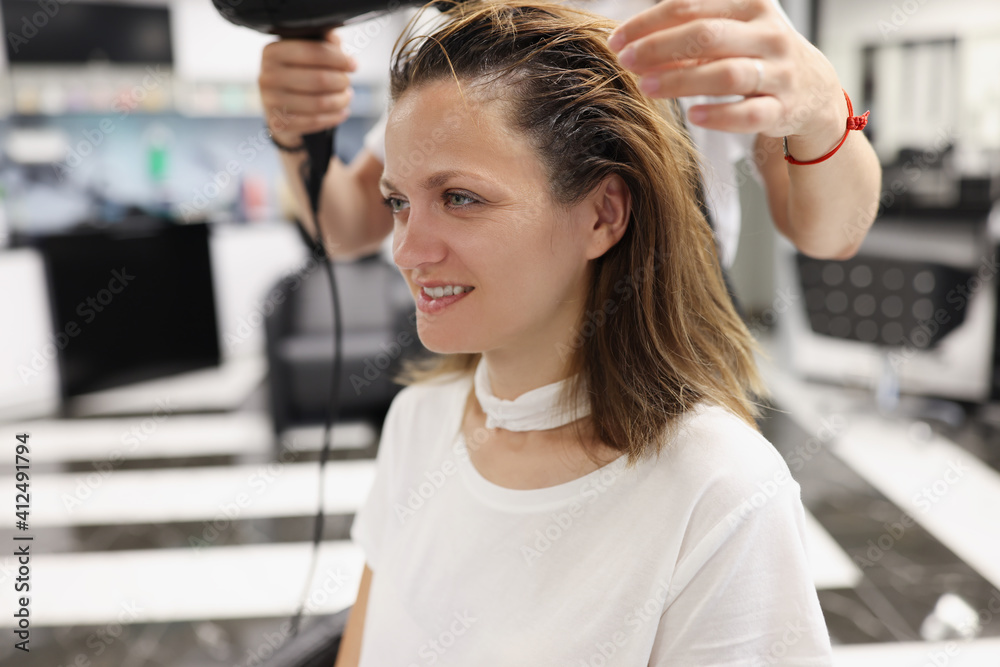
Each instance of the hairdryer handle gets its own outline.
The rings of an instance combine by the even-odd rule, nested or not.
[[[309,197],[311,207],[314,217],[318,217],[320,195],[322,183],[328,170],[330,161],[334,154],[335,142],[335,128],[329,128],[315,133],[311,133],[303,136],[303,140],[308,156],[308,161],[304,164],[303,176],[305,180],[305,187]]]
[[[335,150],[335,128],[329,128],[313,133],[303,135],[303,142],[306,148],[308,159],[303,166],[302,175],[314,217],[318,220],[319,202],[322,184]],[[311,32],[298,32],[293,35],[282,35],[282,37],[290,37],[320,41],[324,40],[327,31],[340,25],[336,24]]]

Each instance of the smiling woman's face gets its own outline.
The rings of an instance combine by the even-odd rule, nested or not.
[[[546,171],[526,138],[508,127],[497,102],[480,102],[467,91],[468,107],[453,80],[439,80],[407,91],[394,105],[386,127],[386,160],[381,189],[394,211],[393,257],[418,304],[417,331],[425,347],[439,353],[479,352],[524,346],[545,347],[570,339],[582,308],[589,274],[588,260],[604,251],[595,247],[593,227],[597,216],[586,201],[565,209],[552,201]],[[434,299],[424,294],[423,286],[463,286],[461,295]]]

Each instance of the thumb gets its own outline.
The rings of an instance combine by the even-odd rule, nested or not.
[[[326,41],[332,44],[340,46],[341,42],[339,34],[336,32],[337,28],[329,28],[326,32],[324,36]]]

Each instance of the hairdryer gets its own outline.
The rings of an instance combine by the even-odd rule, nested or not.
[[[213,0],[214,5],[222,16],[234,24],[286,38],[322,40],[328,30],[353,22],[365,21],[404,6],[426,4],[424,0],[309,0]],[[338,294],[333,270],[323,237],[318,215],[321,186],[334,152],[335,130],[331,128],[303,136],[308,158],[303,162],[301,174],[309,199],[323,260],[331,287],[334,319],[334,350],[330,397],[325,421],[324,440],[320,457],[319,508],[314,529],[312,562],[301,604],[292,622],[292,637],[297,634],[316,563],[323,527],[324,485],[324,466],[329,452],[332,426],[337,407],[341,360],[341,319]]]

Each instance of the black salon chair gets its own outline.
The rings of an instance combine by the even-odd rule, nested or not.
[[[400,272],[377,253],[354,261],[338,261],[334,263],[342,317],[342,369],[339,381],[339,419],[369,419],[380,425],[394,395],[402,388],[391,380],[405,358],[428,353],[415,333],[413,300]],[[276,436],[292,426],[318,425],[324,422],[330,391],[333,351],[333,312],[328,276],[320,264],[312,270],[285,276],[274,288],[286,297],[266,319],[266,351],[269,367],[270,406]]]
[[[953,331],[964,323],[967,309],[955,307],[954,298],[957,287],[968,283],[972,276],[971,272],[934,262],[870,256],[861,254],[844,261],[815,259],[799,253],[797,257],[798,274],[810,328],[814,333],[873,345],[883,353],[883,368],[875,396],[878,409],[886,414],[896,412],[900,399],[898,370],[890,355],[893,351],[908,348],[914,352],[933,349]],[[923,404],[915,412],[928,412],[930,404]],[[956,412],[950,405],[945,407],[951,412]]]
[[[931,349],[965,321],[966,309],[955,309],[946,296],[954,293],[956,285],[967,284],[971,273],[938,263],[859,255],[847,260],[820,260],[798,253],[797,260],[799,278],[811,329],[818,334],[869,343],[882,347],[895,347],[908,343],[919,349]],[[948,320],[935,321],[935,313],[948,313]]]

